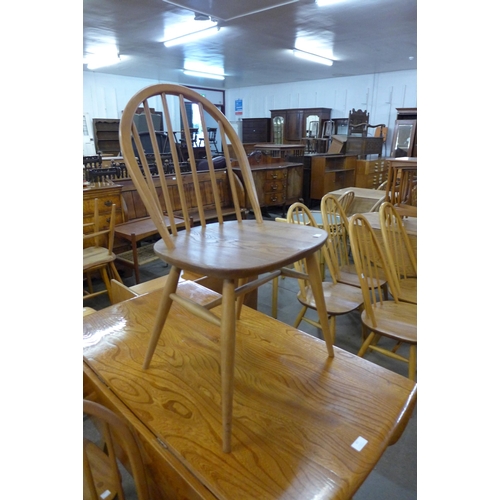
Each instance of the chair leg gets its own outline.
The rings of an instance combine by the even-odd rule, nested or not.
[[[298,328],[307,310],[307,306],[303,306],[296,318],[293,326],[295,327],[293,328]]]
[[[107,266],[100,267],[100,271],[101,277],[105,285],[108,295],[110,301],[113,302],[112,297],[111,285],[106,267]]]
[[[326,345],[329,357],[334,357],[333,344],[333,340],[330,334],[328,318],[324,296],[322,281],[318,259],[316,253],[313,253],[306,258],[306,266],[310,284],[314,297],[318,315]]]
[[[273,279],[272,284],[272,317],[277,320],[278,299],[278,293],[279,277],[277,277]]]
[[[415,345],[410,345],[409,356],[409,379],[413,381],[417,380],[416,379],[417,355],[417,346]]]
[[[232,414],[234,383],[235,346],[236,328],[235,281],[233,280],[225,279],[223,283],[222,298],[221,331],[221,371],[222,393],[222,421],[223,429],[222,433],[223,449],[225,453],[231,453]]]
[[[360,357],[363,357],[372,341],[375,337],[375,333],[372,331],[363,343],[357,355]]]
[[[164,325],[173,302],[170,295],[176,291],[181,271],[181,270],[173,265],[168,276],[158,308],[154,326],[151,335],[145,358],[143,364],[143,370],[148,368]]]

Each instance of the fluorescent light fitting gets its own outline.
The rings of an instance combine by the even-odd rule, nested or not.
[[[200,77],[213,79],[220,80],[224,80],[225,76],[224,75],[220,75],[189,70],[184,70],[184,74],[191,76],[195,76]]]
[[[315,62],[329,66],[333,66],[333,61],[330,59],[320,56],[307,52],[298,49],[294,49],[293,52],[295,56],[313,62]]]
[[[316,3],[319,7],[331,5],[342,2],[342,0],[316,0]]]
[[[175,38],[164,42],[165,47],[171,47],[180,44],[188,43],[202,39],[215,34],[221,29],[217,26],[213,26],[208,28]]]
[[[87,65],[87,70],[94,70],[102,67],[109,66],[116,64],[122,60],[118,54],[107,54],[91,54],[87,56],[85,61],[84,61]]]

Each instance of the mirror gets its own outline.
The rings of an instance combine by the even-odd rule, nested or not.
[[[398,120],[396,123],[393,140],[392,153],[392,157],[404,157],[411,156],[409,152],[412,150],[415,132],[415,120]]]
[[[306,119],[306,137],[315,138],[317,138],[319,133],[319,116],[317,115],[309,115]]]

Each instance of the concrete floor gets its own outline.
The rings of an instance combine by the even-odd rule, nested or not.
[[[417,413],[416,408],[406,429],[398,442],[386,450],[375,468],[355,495],[353,500],[417,500]],[[358,312],[353,312],[342,316],[337,317],[335,346],[356,354],[361,344],[361,329],[360,316]],[[296,297],[298,289],[296,280],[289,278],[279,278],[278,308],[278,320],[292,326],[301,307]],[[404,376],[407,376],[407,365],[374,352],[366,355],[366,359]],[[168,268],[162,261],[158,260],[140,268],[141,281],[146,281],[168,273]],[[272,286],[270,282],[258,290],[258,310],[266,314],[271,314],[271,306]],[[98,310],[109,305],[109,300],[105,294],[96,298],[84,301],[84,305]],[[322,339],[321,331],[306,322],[302,322],[299,327],[302,331]],[[127,287],[134,285],[136,279],[132,276],[122,278]],[[85,432],[90,432],[88,422],[84,422]]]

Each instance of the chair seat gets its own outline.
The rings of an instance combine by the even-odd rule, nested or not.
[[[399,285],[400,289],[399,296],[399,300],[405,302],[411,303],[413,304],[417,304],[417,278],[409,278],[400,280]]]
[[[114,261],[116,257],[114,253],[109,254],[108,249],[106,248],[93,246],[83,249],[83,269],[84,271],[98,265],[103,265]]]
[[[358,308],[363,302],[363,296],[360,288],[342,283],[322,282],[323,290],[327,311],[330,314],[339,315],[348,313]],[[315,303],[313,294],[310,287],[306,287],[306,296],[302,297],[299,291],[297,298],[301,304],[315,309]]]
[[[327,232],[313,227],[286,225],[271,221],[265,221],[258,223],[254,220],[243,220],[241,221],[226,221],[222,224],[215,223],[192,228],[188,231],[180,231],[172,238],[176,248],[168,249],[164,241],[160,239],[154,246],[155,253],[163,260],[181,269],[208,276],[216,276],[220,278],[245,278],[255,276],[284,267],[305,257],[322,246],[326,240]]]
[[[373,306],[377,321],[377,326],[375,327],[364,309],[361,315],[361,320],[366,327],[385,336],[411,344],[417,344],[417,305],[403,302],[397,303],[393,301],[385,301],[382,303],[378,303]]]

